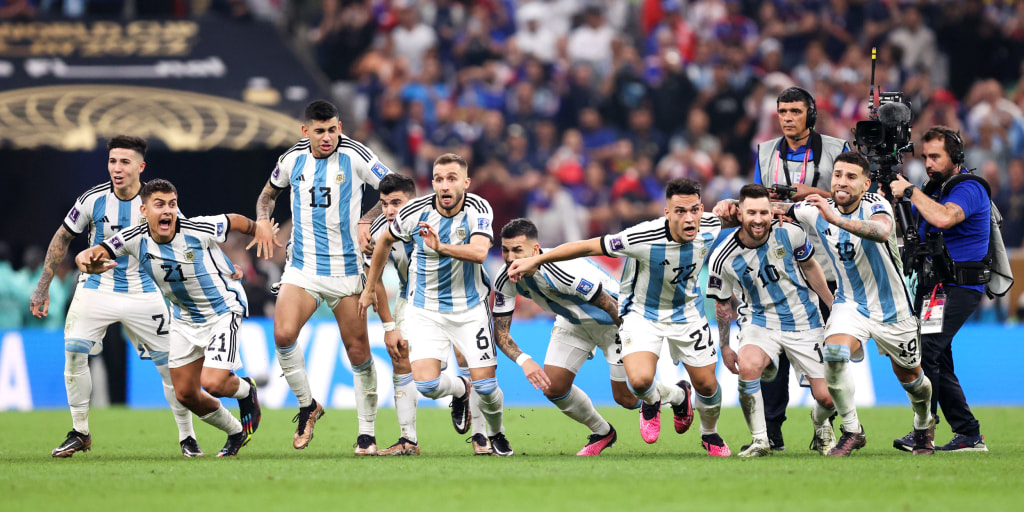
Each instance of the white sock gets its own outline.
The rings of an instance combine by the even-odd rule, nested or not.
[[[910,383],[903,384],[915,414],[914,423],[914,428],[919,430],[929,428],[933,422],[931,407],[932,384],[926,375],[922,372],[919,378]]]
[[[471,391],[469,403],[471,418],[471,435],[479,434],[486,435],[486,423],[480,409],[480,395],[475,389],[471,387]],[[468,379],[472,379],[468,367],[460,367],[460,374]]]
[[[503,422],[503,393],[501,389],[495,385],[494,390],[490,393],[480,393],[480,407],[482,415],[486,421],[487,433],[488,438],[504,431]],[[485,381],[491,379],[484,379]]]
[[[749,429],[754,439],[768,440],[764,410],[763,398],[760,385],[760,379],[749,381],[739,379],[739,400]]]
[[[634,394],[641,400],[648,405],[654,405],[660,402],[662,398],[661,394],[655,381],[647,390],[642,393],[637,393],[634,389]]]
[[[605,435],[609,433],[611,429],[610,425],[597,411],[588,395],[581,389],[573,385],[568,393],[562,397],[551,400],[565,415],[578,422],[588,427],[593,434]]]
[[[818,427],[825,423],[831,415],[835,412],[835,407],[826,409],[826,408],[816,401],[815,401],[812,408],[811,415],[812,421],[815,427]]]
[[[662,403],[670,405],[681,405],[685,400],[685,393],[679,386],[665,384],[660,381],[656,380],[653,386],[656,386],[661,397]]]
[[[300,408],[311,406],[313,401],[306,371],[303,352],[301,346],[297,343],[287,347],[276,347],[279,363],[290,388],[297,398]]]
[[[177,399],[170,377],[168,365],[164,364],[155,366],[161,376],[164,395],[169,404],[176,421],[179,435],[179,442],[189,437],[196,438],[193,424],[192,413],[182,404]]]
[[[860,433],[860,425],[855,404],[855,384],[853,373],[849,368],[850,349],[843,345],[825,344],[825,380],[837,411],[842,418],[845,431],[851,433]]]
[[[699,412],[701,419],[701,436],[717,433],[717,425],[721,409],[721,388],[717,387],[715,392],[711,397],[706,397],[695,392],[697,399],[695,402],[695,408]]]
[[[394,396],[396,411],[400,428],[401,436],[413,442],[417,442],[416,427],[416,413],[418,398],[418,393],[411,373],[406,374],[393,374],[393,378],[395,394]]]
[[[378,406],[377,383],[377,376],[372,356],[364,364],[353,366],[354,384],[359,434],[374,436],[375,432],[375,420]]]
[[[248,397],[250,393],[251,389],[251,385],[245,379],[237,378],[239,383],[238,388],[231,398],[239,399],[243,399]]]
[[[216,411],[200,417],[201,420],[214,427],[225,432],[230,435],[238,434],[243,430],[241,422],[236,418],[222,405]]]
[[[89,435],[89,425],[88,420],[90,400],[92,391],[91,374],[89,368],[88,353],[65,351],[65,364],[64,379],[74,430],[85,435]]]

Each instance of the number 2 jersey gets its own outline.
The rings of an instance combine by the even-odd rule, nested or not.
[[[336,150],[325,158],[315,158],[312,153],[309,139],[302,139],[280,157],[270,179],[271,186],[277,189],[291,188],[291,202],[293,226],[291,237],[291,257],[288,263],[291,267],[319,276],[357,276],[363,273],[363,259],[358,247],[357,226],[362,204],[362,185],[368,184],[375,188],[390,171],[367,146],[341,134]]]
[[[800,227],[792,223],[772,221],[767,242],[757,247],[746,247],[739,239],[739,229],[714,250],[710,258],[707,297],[726,302],[735,296],[742,302],[738,310],[740,327],[749,324],[781,331],[803,331],[823,327],[818,306],[818,297],[808,286],[798,264],[813,257],[814,250],[809,237]]]
[[[857,310],[865,317],[884,324],[889,324],[913,317],[912,301],[903,279],[902,266],[896,243],[896,230],[894,225],[886,242],[875,242],[859,237],[824,220],[816,207],[806,202],[799,202],[793,206],[792,215],[810,236],[818,236],[821,240],[823,249],[832,263],[837,275],[837,286],[834,303],[852,302],[858,305]],[[868,220],[874,215],[883,214],[893,218],[891,206],[885,199],[875,193],[865,193],[856,211],[849,214],[840,213],[833,199],[827,201],[829,206],[845,218],[855,220]]]
[[[172,241],[164,244],[157,243],[152,237],[146,223],[122,231],[101,244],[113,258],[130,255],[137,259],[142,269],[159,287],[172,304],[172,314],[176,319],[205,324],[220,315],[235,313],[247,316],[247,299],[241,283],[230,276],[236,271],[233,265],[217,244],[226,240],[230,220],[224,215],[187,219],[179,218]]]
[[[624,266],[621,280],[619,305],[620,315],[637,314],[648,320],[658,322],[687,323],[702,321],[704,317],[703,295],[698,282],[698,277],[711,246],[721,231],[721,220],[713,214],[704,213],[700,221],[696,238],[688,243],[677,243],[671,237],[667,218],[663,218],[640,223],[619,233],[607,235],[601,238],[601,248],[607,256],[629,257]]]
[[[79,197],[63,221],[64,227],[70,232],[77,235],[89,230],[88,240],[89,246],[93,246],[111,238],[119,232],[146,223],[140,213],[141,197],[138,195],[127,201],[119,199],[115,194],[112,182],[107,181],[90,189]],[[158,292],[157,287],[148,274],[140,271],[139,262],[125,255],[117,258],[117,267],[101,274],[81,274],[78,284],[84,288],[124,293]]]

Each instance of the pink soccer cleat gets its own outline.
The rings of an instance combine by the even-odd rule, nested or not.
[[[714,433],[712,434],[702,435],[702,445],[710,456],[721,457],[726,457],[731,456],[731,451],[719,434]]]
[[[617,439],[617,435],[613,426],[606,435],[592,434],[589,438],[587,445],[580,450],[576,455],[579,456],[598,456],[604,449],[609,447],[615,443]]]
[[[660,434],[661,423],[660,419],[661,415],[661,402],[659,401],[652,405],[648,405],[644,401],[641,406],[641,412],[639,420],[639,427],[642,439],[649,444],[656,443]]]

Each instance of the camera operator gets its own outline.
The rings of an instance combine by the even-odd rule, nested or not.
[[[757,148],[757,160],[755,164],[754,183],[764,185],[772,191],[771,199],[801,201],[811,194],[817,194],[825,198],[831,197],[831,179],[835,157],[850,150],[848,143],[842,139],[820,134],[814,130],[817,114],[815,99],[808,91],[799,87],[791,87],[782,91],[777,98],[777,113],[783,136],[760,143]],[[781,429],[789,399],[789,361],[783,352],[778,359],[778,375],[772,380],[762,380],[762,388],[766,423],[771,449],[782,451],[785,447]],[[834,292],[836,288],[836,275],[818,237],[811,237],[814,248],[814,256],[823,270],[830,290]],[[736,217],[732,201],[723,201],[716,206],[715,212]],[[827,320],[829,310],[822,305],[823,320]]]
[[[952,344],[955,334],[978,307],[985,289],[984,262],[988,253],[990,230],[990,199],[985,186],[972,178],[950,182],[955,176],[969,172],[963,167],[964,157],[963,142],[957,133],[945,126],[935,126],[923,135],[923,155],[929,180],[921,191],[901,176],[890,183],[894,198],[908,197],[920,222],[920,239],[925,242],[928,233],[941,233],[950,257],[954,261],[952,277],[931,279],[919,267],[919,283],[916,296],[915,309],[923,319],[939,310],[927,311],[929,305],[937,305],[944,293],[944,307],[932,334],[924,334],[930,330],[922,326],[922,368],[934,387],[932,411],[937,401],[953,432],[952,440],[944,446],[935,446],[939,451],[987,451],[978,422],[972,413],[954,371]],[[908,451],[914,440],[908,436],[894,441],[895,448]]]

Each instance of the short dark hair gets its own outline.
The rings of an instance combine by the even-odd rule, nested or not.
[[[149,181],[141,188],[140,195],[143,202],[146,202],[151,195],[158,192],[165,193],[171,193],[177,195],[176,187],[170,182],[166,180],[157,178]]]
[[[409,177],[395,173],[389,173],[381,180],[378,188],[380,195],[388,195],[398,191],[406,193],[410,197],[416,196],[416,189],[415,182]]]
[[[340,120],[338,108],[333,104],[324,100],[314,100],[306,106],[304,113],[304,122],[308,124],[314,121],[328,121],[335,117]]]
[[[860,167],[865,175],[869,175],[870,169],[870,164],[866,157],[855,151],[849,151],[840,154],[835,158],[834,163],[838,163],[842,162],[856,165]]]
[[[926,131],[922,138],[922,142],[929,142],[935,140],[942,139],[944,148],[947,154],[952,157],[956,151],[963,152],[963,147],[962,140],[955,130],[949,127],[940,125],[933,127]]]
[[[133,150],[139,153],[144,159],[148,146],[146,140],[140,137],[120,134],[110,139],[107,144],[108,151],[117,148]]]
[[[463,170],[468,170],[468,164],[464,158],[457,154],[453,153],[446,153],[441,155],[434,161],[433,166],[434,167],[451,163],[458,163]]]
[[[666,199],[670,199],[676,195],[695,195],[700,199],[701,193],[701,185],[695,180],[688,178],[677,178],[668,182],[666,188]]]
[[[812,97],[810,95],[807,91],[801,88],[791,87],[782,91],[777,98],[777,105],[781,103],[803,102],[806,108],[810,109]]]
[[[739,201],[741,202],[748,198],[753,199],[770,197],[768,189],[760,184],[747,184],[740,189],[739,196]]]
[[[531,220],[524,218],[517,218],[508,222],[501,230],[501,239],[514,238],[520,236],[524,236],[528,239],[536,240],[539,236],[537,227]]]

